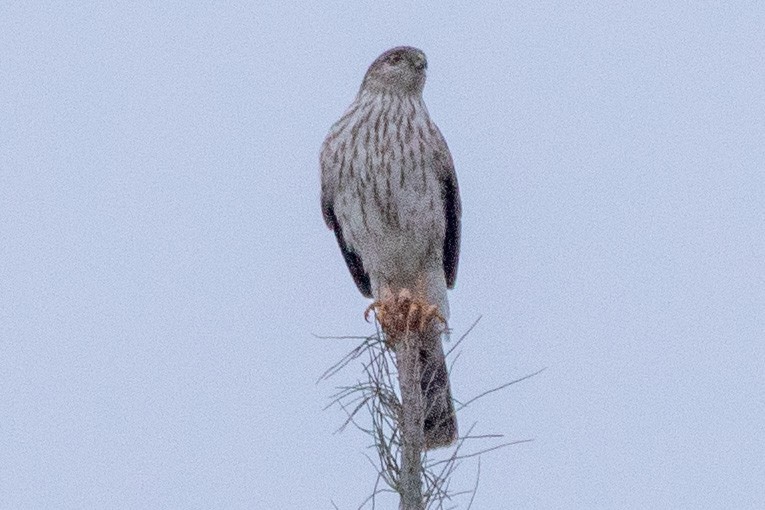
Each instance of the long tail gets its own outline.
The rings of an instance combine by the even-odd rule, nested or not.
[[[421,368],[421,385],[424,407],[424,437],[426,450],[447,446],[455,441],[458,433],[456,416],[451,396],[449,377],[440,334],[434,332],[425,338],[420,352]]]

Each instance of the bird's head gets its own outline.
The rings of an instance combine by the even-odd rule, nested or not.
[[[380,55],[370,66],[365,76],[360,91],[387,92],[401,94],[418,94],[422,92],[426,78],[427,61],[424,53],[415,47],[401,46],[389,50]]]

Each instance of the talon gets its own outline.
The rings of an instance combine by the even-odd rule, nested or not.
[[[372,322],[370,315],[373,310],[376,317],[382,328],[385,329],[387,325],[388,315],[388,310],[389,306],[386,302],[380,301],[375,301],[369,305],[364,312],[364,317],[367,322]]]
[[[389,301],[383,300],[376,300],[367,307],[364,312],[364,317],[367,322],[372,322],[371,314],[374,310],[375,317],[386,337],[396,334],[397,321],[398,319],[394,309]]]
[[[448,331],[448,323],[446,318],[442,315],[438,309],[436,309],[434,315],[433,314],[433,319],[437,319],[444,327],[444,331]]]
[[[371,303],[365,310],[363,314],[363,315],[366,322],[371,322],[369,316],[372,311],[377,309],[379,305],[377,301]]]
[[[388,298],[384,300],[376,300],[367,307],[364,312],[364,317],[367,322],[372,322],[371,314],[374,310],[376,319],[385,335],[385,340],[389,347],[393,346],[397,340],[413,331],[424,333],[432,320],[436,319],[447,326],[446,318],[440,313],[437,305],[431,304],[421,298],[413,298],[409,289],[401,289],[397,296]]]
[[[422,308],[420,304],[413,302],[408,308],[406,315],[406,329],[407,333],[417,322],[417,316],[422,316]],[[419,329],[422,330],[422,328]]]
[[[419,323],[419,331],[424,332],[426,327],[432,319],[434,315],[438,313],[437,307],[434,305],[429,305],[425,310],[423,314],[421,315]]]

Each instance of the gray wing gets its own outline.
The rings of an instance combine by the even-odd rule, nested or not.
[[[439,132],[440,143],[436,151],[435,163],[440,185],[445,218],[445,234],[443,248],[443,261],[447,288],[453,288],[456,280],[460,246],[461,224],[461,203],[455,169],[451,155],[445,141]]]
[[[321,203],[323,218],[328,227],[334,231],[338,245],[348,268],[361,294],[368,298],[373,298],[369,276],[365,270],[360,256],[347,245],[343,237],[342,228],[338,221],[334,211],[334,201],[337,189],[337,172],[326,156],[325,151],[322,151],[321,160]]]

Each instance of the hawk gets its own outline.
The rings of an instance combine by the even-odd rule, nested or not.
[[[396,47],[383,53],[369,67],[356,97],[342,117],[332,126],[323,144],[320,157],[321,175],[321,203],[324,220],[335,236],[345,261],[359,290],[364,296],[375,300],[372,305],[389,340],[397,330],[415,325],[421,334],[420,355],[421,386],[424,404],[424,436],[426,449],[450,445],[458,434],[441,337],[443,328],[436,327],[440,321],[445,322],[449,314],[447,290],[455,285],[459,253],[461,205],[452,157],[443,136],[430,117],[422,96],[426,77],[427,61],[423,51],[412,47]],[[400,312],[405,309],[402,326]]]

